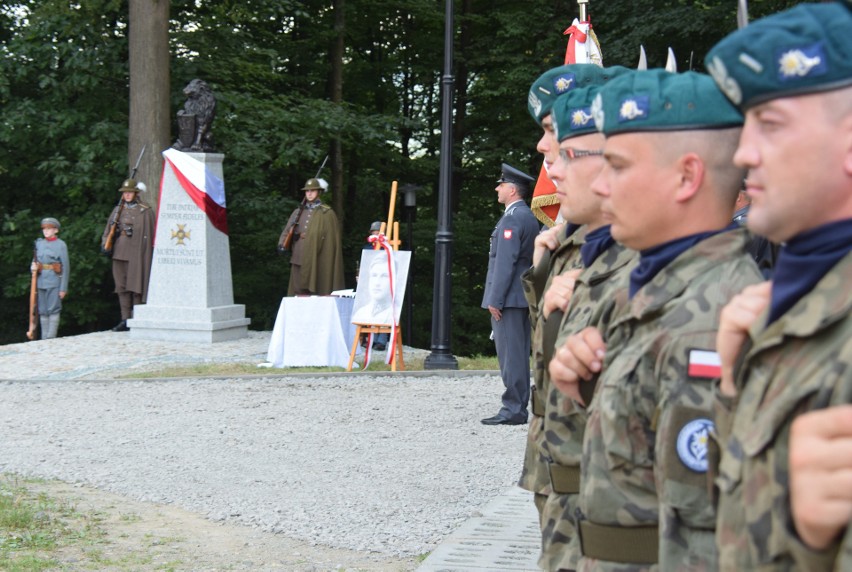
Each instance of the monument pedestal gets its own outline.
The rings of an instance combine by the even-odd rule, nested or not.
[[[228,235],[216,228],[205,211],[200,208],[182,185],[179,178],[188,179],[187,173],[177,173],[171,162],[166,161],[160,194],[157,225],[147,303],[134,307],[134,316],[128,323],[131,339],[138,339],[211,343],[245,337],[250,320],[245,317],[245,306],[234,304]],[[190,157],[202,163],[219,181],[223,180],[222,168],[223,154],[199,153],[185,153]]]

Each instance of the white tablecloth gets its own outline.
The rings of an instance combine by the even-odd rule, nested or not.
[[[282,299],[271,337],[266,360],[276,367],[329,366],[347,367],[355,328],[351,323],[351,316],[354,299],[341,297],[286,297]]]

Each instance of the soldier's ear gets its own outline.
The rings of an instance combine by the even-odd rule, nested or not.
[[[680,181],[675,196],[677,202],[687,202],[695,195],[704,182],[705,174],[705,166],[702,159],[695,152],[690,152],[681,156],[678,162],[678,168],[680,176]]]
[[[852,177],[852,113],[848,113],[841,123],[841,135],[844,146],[843,151],[844,155],[843,164],[844,171],[847,177]]]

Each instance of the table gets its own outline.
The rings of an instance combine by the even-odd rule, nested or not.
[[[347,368],[355,328],[351,323],[351,315],[355,298],[328,296],[312,296],[308,297],[284,297],[281,302],[271,337],[266,360],[276,367],[335,366]]]

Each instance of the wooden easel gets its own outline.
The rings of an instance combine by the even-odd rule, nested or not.
[[[357,326],[349,361],[346,371],[351,371],[359,342],[362,334],[370,334],[391,333],[391,326],[363,324],[354,324]],[[400,371],[405,371],[402,342],[401,330],[398,325],[396,329],[397,334],[395,343],[393,348],[387,348],[394,352],[391,364],[391,371],[397,371],[397,364],[398,362]]]
[[[391,229],[387,235],[387,242],[393,247],[394,251],[398,251],[401,244],[399,237],[399,221],[394,221],[395,205],[398,182],[393,180],[392,185],[388,217],[388,221],[381,224],[380,233],[385,234],[386,229]],[[388,325],[364,324],[356,323],[356,331],[350,355],[347,371],[351,371],[360,339],[362,334],[368,334],[391,333],[392,328]],[[402,346],[402,328],[398,323],[395,328],[396,332],[396,337],[393,348],[390,348],[393,353],[391,363],[391,371],[397,371],[397,361],[401,371],[405,371]],[[376,242],[373,247],[376,251],[380,248]]]

